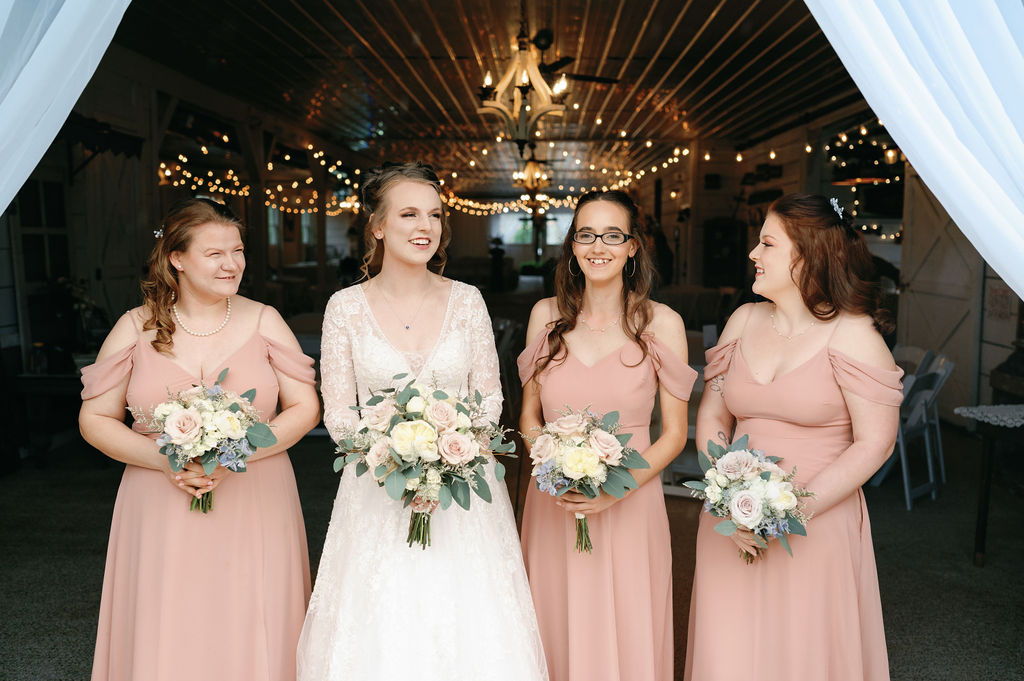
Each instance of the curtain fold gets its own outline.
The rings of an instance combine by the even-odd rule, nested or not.
[[[131,0],[0,0],[0,160],[0,211],[5,210],[51,144],[97,67],[113,36]]]
[[[1018,295],[1024,299],[1024,87],[1024,4],[1019,0],[805,0],[806,4],[867,101],[926,184],[980,254]]]

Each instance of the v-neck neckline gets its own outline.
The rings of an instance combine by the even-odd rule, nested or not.
[[[438,336],[426,355],[423,364],[415,374],[408,358],[409,354],[420,354],[419,350],[402,350],[396,347],[384,332],[375,316],[367,298],[362,283],[356,286],[366,313],[378,335],[382,338],[389,348],[402,357],[402,359],[413,378],[418,378],[430,363],[442,341],[449,323],[456,282],[451,280],[450,288],[444,316]]]
[[[768,387],[773,385],[779,381],[804,368],[819,357],[822,353],[827,352],[829,346],[827,343],[805,360],[796,366],[780,374],[776,374],[769,382],[765,383],[758,380],[745,357],[742,346],[742,339],[737,339],[737,351],[742,361],[748,374],[755,384],[764,387]]]
[[[151,343],[145,343],[156,354],[177,367],[183,373],[191,378],[199,380],[201,383],[205,382],[209,375],[217,376],[224,366],[250,344],[256,338],[260,335],[257,330],[243,343],[223,358],[213,369],[209,374],[198,376],[167,355],[153,349]]]
[[[588,364],[583,361],[567,347],[567,352],[568,356],[574,358],[577,363],[588,369],[592,369],[602,363],[610,357],[620,355],[623,350],[631,341],[627,340],[614,349],[604,354],[592,364]]]

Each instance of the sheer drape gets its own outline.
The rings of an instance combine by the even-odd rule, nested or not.
[[[93,73],[111,40],[130,0],[0,0],[0,160],[0,212],[6,208],[52,142]]]
[[[1024,4],[1021,0],[804,0],[867,101],[921,177],[982,256],[1019,296],[1024,297],[1024,152]]]

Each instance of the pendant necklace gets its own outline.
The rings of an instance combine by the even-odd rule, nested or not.
[[[379,287],[386,304],[393,315],[400,323],[406,331],[409,331],[417,319],[426,297],[428,291],[425,291],[420,300],[413,317],[408,323],[399,316],[388,295],[387,295],[382,287]]]

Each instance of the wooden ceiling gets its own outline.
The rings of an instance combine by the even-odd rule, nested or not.
[[[520,159],[514,143],[494,141],[501,130],[499,118],[477,114],[478,91],[487,70],[497,77],[506,69],[520,28],[521,2],[487,0],[133,0],[115,37],[115,42],[313,132],[373,165],[385,160],[424,159],[445,172],[457,171],[456,191],[465,196],[506,196],[520,193],[510,181]],[[564,117],[546,117],[535,155],[547,159],[559,185],[608,184],[609,172],[643,169],[672,155],[673,149],[695,138],[723,141],[740,148],[860,100],[861,95],[801,0],[524,0],[529,35],[547,27],[553,32],[553,45],[542,54],[544,63],[573,58],[560,72],[584,79],[572,79]]]

